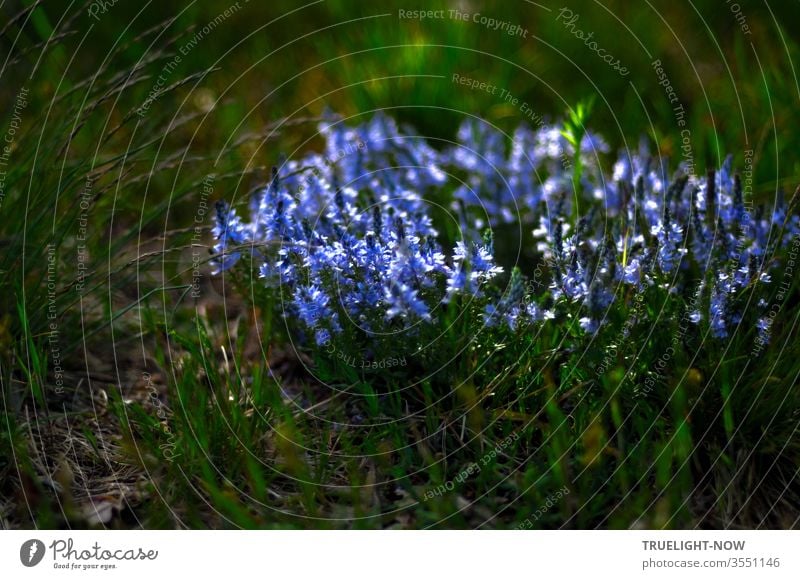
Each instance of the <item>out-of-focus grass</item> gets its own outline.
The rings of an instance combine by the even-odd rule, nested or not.
[[[675,4],[570,2],[580,26],[631,70],[625,78],[608,69],[554,17],[561,6],[538,7],[530,3],[460,2],[460,8],[522,25],[529,33],[524,39],[449,19],[420,22],[397,19],[398,9],[451,9],[455,3],[342,2],[246,2],[187,51],[188,42],[232,4],[216,1],[182,6],[118,3],[94,20],[83,7],[52,1],[32,12],[4,4],[2,27],[3,134],[22,86],[30,91],[11,150],[0,208],[0,355],[4,418],[0,434],[0,526],[88,525],[81,505],[104,487],[86,480],[122,479],[129,507],[116,526],[367,527],[392,526],[515,526],[567,485],[571,492],[534,522],[536,527],[742,525],[791,526],[796,509],[797,409],[796,311],[783,312],[771,345],[755,364],[745,337],[701,360],[677,357],[658,397],[638,398],[632,390],[664,349],[657,332],[630,340],[642,348],[635,377],[623,380],[626,356],[599,381],[590,370],[601,358],[579,359],[568,351],[552,358],[562,328],[527,344],[503,345],[505,353],[459,389],[462,396],[409,418],[404,398],[370,391],[372,377],[330,372],[340,386],[364,394],[365,404],[355,409],[325,399],[315,420],[288,402],[254,338],[255,327],[272,357],[281,345],[282,325],[248,302],[222,306],[232,288],[205,284],[201,309],[189,298],[195,218],[207,245],[210,214],[198,213],[203,179],[216,174],[210,199],[241,197],[263,180],[282,154],[317,145],[311,120],[328,107],[347,116],[385,109],[429,138],[450,140],[464,115],[480,115],[509,130],[525,119],[518,106],[451,81],[454,73],[500,86],[540,115],[554,119],[589,95],[596,95],[591,124],[616,147],[636,147],[642,134],[655,140],[661,152],[680,158],[681,132],[651,61],[660,59],[686,112],[693,154],[700,171],[731,151],[740,166],[745,149],[755,149],[754,191],[770,199],[779,185],[792,191],[800,176],[798,82],[790,63],[798,61],[796,33],[788,27],[796,7],[739,2],[752,34],[743,34],[733,13],[721,2]],[[456,491],[422,502],[425,491],[445,484],[515,430],[521,436]],[[348,421],[356,411],[368,422],[403,417],[368,429],[335,429],[329,421]],[[481,354],[473,351],[451,368],[449,378],[461,384]],[[422,383],[407,395],[417,401],[432,400],[444,384]],[[136,114],[161,74],[165,88],[142,116]],[[291,383],[308,398],[319,394],[301,373]],[[77,461],[63,445],[71,437],[84,442]],[[63,367],[63,390],[56,390],[55,352]],[[463,411],[480,397],[480,410]],[[516,354],[529,347],[523,366]]]

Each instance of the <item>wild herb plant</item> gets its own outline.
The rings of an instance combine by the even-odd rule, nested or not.
[[[680,164],[671,172],[667,160],[651,157],[644,146],[638,153],[622,152],[609,174],[603,170],[602,158],[609,150],[602,138],[587,131],[575,137],[577,118],[565,126],[519,127],[510,138],[483,121],[472,119],[462,124],[456,143],[441,152],[402,130],[388,117],[380,113],[363,125],[348,128],[342,121],[325,122],[318,128],[326,143],[325,153],[289,160],[274,170],[271,181],[251,196],[247,221],[223,201],[218,204],[214,230],[217,272],[225,272],[246,253],[258,267],[258,282],[281,293],[280,308],[299,347],[323,351],[341,340],[369,358],[389,349],[410,354],[435,346],[429,326],[441,333],[462,316],[472,332],[501,325],[511,341],[515,334],[535,332],[538,325],[579,325],[573,346],[622,316],[642,294],[662,294],[663,300],[680,300],[691,305],[682,316],[691,328],[683,331],[723,339],[740,326],[759,329],[752,338],[763,344],[769,340],[768,291],[777,250],[798,237],[800,218],[789,210],[781,194],[769,208],[746,201],[742,177],[732,169],[730,156],[720,168],[697,177]],[[516,222],[526,231],[521,244],[534,247],[540,262],[546,264],[546,275],[532,285],[519,270],[524,263],[504,264],[512,274],[506,277],[496,259],[492,229]],[[449,189],[452,193],[451,219],[460,223],[451,251],[442,247],[430,202]],[[659,312],[650,307],[627,322],[626,331],[659,323]]]

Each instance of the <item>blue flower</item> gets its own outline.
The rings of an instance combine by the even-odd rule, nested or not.
[[[672,297],[698,282],[697,272],[711,272],[689,311],[689,320],[697,324],[707,318],[713,336],[724,339],[738,323],[755,323],[762,333],[767,322],[761,305],[759,322],[746,311],[746,290],[762,291],[777,260],[769,258],[800,232],[800,216],[792,213],[781,195],[770,211],[746,211],[741,181],[735,176],[730,157],[708,177],[687,176],[685,165],[671,176],[666,160],[651,155],[644,142],[637,151],[622,151],[609,176],[603,172],[598,153],[608,153],[608,144],[598,135],[586,131],[579,145],[583,171],[576,184],[571,163],[576,153],[558,122],[533,128],[520,125],[510,137],[483,120],[471,119],[461,124],[455,145],[438,152],[423,139],[402,131],[390,117],[379,113],[356,127],[328,114],[318,128],[325,141],[324,151],[281,162],[269,182],[251,196],[247,222],[224,202],[218,203],[213,231],[215,274],[231,268],[244,255],[251,255],[265,285],[290,291],[286,314],[320,345],[347,330],[344,321],[366,331],[380,331],[388,322],[394,328],[434,322],[432,313],[442,302],[475,303],[485,323],[517,331],[531,322],[552,323],[558,311],[576,317],[586,333],[598,331],[617,294],[625,302],[652,287],[666,288]],[[535,303],[518,270],[513,270],[505,292],[486,290],[499,279],[504,269],[496,262],[492,239],[481,240],[484,227],[518,223],[544,267],[540,286],[550,290]],[[462,237],[451,253],[441,246],[427,199],[451,195]],[[459,180],[448,185],[450,172]]]
[[[248,228],[243,223],[234,210],[229,207],[223,200],[216,203],[216,215],[215,224],[212,229],[212,234],[217,241],[214,246],[214,252],[219,255],[212,262],[213,272],[217,274],[230,268],[242,257],[240,251],[231,247],[241,246],[251,241]]]
[[[431,320],[430,312],[424,302],[418,298],[418,291],[404,284],[398,283],[393,283],[384,289],[386,302],[388,306],[386,313],[386,319],[390,320],[398,316],[405,318],[420,318],[424,320]]]
[[[465,293],[474,296],[479,295],[481,286],[503,271],[502,267],[494,265],[494,260],[487,246],[472,243],[469,247],[462,241],[458,241],[456,245],[452,259],[454,266],[450,269],[447,281],[447,299],[458,293]]]
[[[758,330],[758,335],[757,339],[760,344],[765,344],[769,343],[771,331],[772,319],[765,316],[758,319],[756,323],[756,326]]]

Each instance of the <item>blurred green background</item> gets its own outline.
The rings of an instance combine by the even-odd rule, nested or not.
[[[319,114],[326,106],[345,115],[365,115],[384,107],[425,135],[449,140],[464,114],[476,114],[509,128],[525,119],[519,110],[498,97],[451,82],[454,72],[504,88],[540,115],[554,119],[588,95],[597,95],[591,124],[615,146],[637,145],[640,135],[655,137],[664,153],[677,156],[680,139],[671,105],[651,63],[658,58],[687,114],[696,159],[704,166],[728,151],[739,157],[746,147],[758,151],[758,183],[768,186],[798,174],[796,160],[776,171],[776,159],[797,145],[788,129],[797,125],[799,84],[791,63],[797,61],[797,31],[788,25],[800,15],[798,2],[670,2],[576,1],[564,4],[548,2],[429,2],[329,0],[309,3],[283,1],[230,3],[225,0],[185,3],[119,2],[102,9],[88,2],[82,10],[73,3],[44,2],[38,19],[18,35],[13,24],[4,32],[5,48],[13,41],[15,54],[31,50],[19,63],[4,70],[4,99],[12,98],[14,82],[38,66],[39,98],[46,99],[56,87],[60,74],[48,75],[34,48],[44,32],[70,17],[75,31],[63,40],[58,64],[66,82],[94,74],[113,50],[128,44],[112,61],[119,71],[143,63],[169,41],[175,41],[155,64],[167,65],[175,54],[182,59],[167,75],[167,85],[214,66],[215,70],[180,93],[188,99],[162,99],[154,109],[164,118],[191,110],[194,101],[223,98],[225,103],[206,120],[202,136],[218,143],[249,130],[259,131],[277,119]],[[579,16],[571,29],[594,34],[593,39],[631,72],[620,76],[565,27],[562,7]],[[475,13],[523,28],[525,39],[472,21]],[[444,17],[420,20],[399,17],[400,11],[443,10]],[[205,35],[201,30],[228,9],[234,10]],[[470,15],[467,22],[449,17],[453,8]],[[144,82],[124,92],[142,91],[142,99],[152,86]],[[183,55],[180,51],[199,32],[202,38]],[[158,32],[138,41],[137,37],[154,25]],[[8,4],[3,9],[8,16],[14,12]]]

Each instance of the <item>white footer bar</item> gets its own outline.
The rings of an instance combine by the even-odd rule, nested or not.
[[[351,531],[0,531],[0,577],[102,577],[115,578],[170,577],[172,573],[200,573],[197,577],[232,577],[231,573],[257,573],[261,577],[383,578],[435,577],[480,578],[507,576],[534,577],[552,573],[598,577],[765,577],[800,577],[800,533],[788,531],[400,531],[375,532]]]

